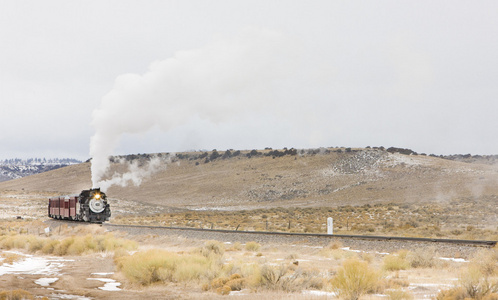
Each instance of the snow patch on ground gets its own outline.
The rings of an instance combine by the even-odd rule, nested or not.
[[[411,282],[408,288],[410,289],[414,289],[418,287],[424,287],[428,288],[433,287],[439,288],[444,287],[446,288],[454,286],[450,284],[431,283],[422,283],[412,284]]]
[[[340,249],[343,250],[352,252],[359,253],[364,252],[360,250],[354,250],[349,247],[344,247]]]
[[[48,287],[51,284],[57,281],[60,278],[40,278],[36,280],[35,279],[35,283],[44,287]]]
[[[97,272],[95,273],[91,273],[91,275],[104,276],[112,275],[115,273],[113,272],[106,272],[108,273],[101,272]]]
[[[305,295],[318,296],[335,297],[337,297],[337,294],[333,292],[329,292],[316,290],[305,290],[301,293]]]
[[[439,259],[447,261],[459,262],[463,263],[464,262],[469,262],[469,261],[462,258],[451,258],[443,257],[439,257]]]
[[[51,294],[51,299],[66,299],[83,300],[91,300],[91,298],[89,298],[81,296],[76,295],[60,294]]]
[[[250,290],[246,289],[238,291],[232,291],[228,294],[231,296],[241,296],[248,295],[250,294]]]
[[[11,252],[25,257],[11,264],[4,263],[4,264],[0,266],[0,276],[7,274],[21,274],[44,275],[58,275],[64,265],[64,262],[73,261],[56,257],[38,257],[17,252]]]
[[[105,283],[106,284],[102,287],[99,287],[99,289],[107,291],[119,291],[122,289],[117,287],[121,285],[121,283],[116,281],[116,280],[108,278],[87,278],[87,280],[95,280],[100,281]]]

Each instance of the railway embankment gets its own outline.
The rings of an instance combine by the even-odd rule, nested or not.
[[[458,258],[468,259],[478,250],[484,247],[491,247],[495,245],[497,241],[492,241],[480,243],[467,243],[464,241],[459,242],[430,239],[414,240],[402,238],[396,238],[386,239],[383,237],[372,237],[305,234],[294,234],[263,232],[233,231],[186,228],[158,227],[152,226],[128,225],[119,225],[106,223],[102,225],[109,231],[121,231],[133,235],[177,236],[189,239],[214,240],[233,243],[237,242],[244,243],[254,241],[264,245],[276,245],[287,244],[314,247],[325,247],[330,244],[335,242],[339,242],[345,247],[352,251],[368,252],[373,253],[393,253],[403,249],[411,250],[424,249],[433,249],[439,257]]]

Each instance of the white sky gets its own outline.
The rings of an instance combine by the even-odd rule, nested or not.
[[[147,132],[123,134],[114,154],[178,151],[197,149],[251,149],[292,147],[301,148],[337,146],[363,147],[367,146],[404,147],[420,152],[440,154],[465,153],[498,155],[498,1],[492,1],[207,1],[15,1],[1,0],[0,8],[0,159],[16,157],[62,157],[89,158],[89,141],[96,130],[90,125],[93,111],[100,107],[102,98],[112,90],[117,76],[127,73],[145,74],[153,62],[167,60],[187,51],[202,49],[214,41],[235,39],[249,27],[281,34],[295,50],[281,62],[291,66],[283,78],[278,78],[266,95],[258,92],[254,104],[260,108],[240,113],[215,121],[194,113],[181,124],[165,131],[155,127]]]

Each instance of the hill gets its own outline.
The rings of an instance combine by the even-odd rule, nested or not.
[[[408,155],[377,148],[355,149],[345,148],[323,148],[312,150],[296,150],[230,151],[222,153],[216,151],[169,154],[165,153],[156,155],[162,159],[164,168],[143,181],[140,186],[112,187],[106,192],[110,198],[132,201],[160,206],[201,210],[206,209],[240,209],[278,207],[304,207],[356,205],[383,203],[410,203],[441,202],[464,198],[471,198],[478,202],[498,198],[498,165],[490,163],[489,159],[481,160],[475,159],[470,163],[431,156],[413,154]],[[91,187],[90,163],[86,162],[22,178],[0,183],[0,191],[15,190],[30,192],[47,192],[65,194],[73,194]],[[145,163],[155,155],[129,155],[123,161]],[[112,163],[113,171],[122,170],[126,167],[122,161]]]

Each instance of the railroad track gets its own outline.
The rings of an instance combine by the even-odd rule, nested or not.
[[[156,230],[175,231],[186,231],[200,233],[209,233],[254,236],[269,236],[292,237],[299,239],[305,239],[310,238],[323,240],[330,239],[368,240],[371,241],[389,241],[412,242],[419,242],[439,244],[447,244],[478,247],[494,247],[497,243],[497,241],[487,240],[472,240],[450,239],[425,238],[409,237],[385,236],[357,235],[348,235],[309,233],[270,232],[264,231],[239,231],[233,230],[211,229],[192,228],[184,227],[153,226],[141,225],[127,225],[104,223],[103,226],[111,228],[128,228]]]

